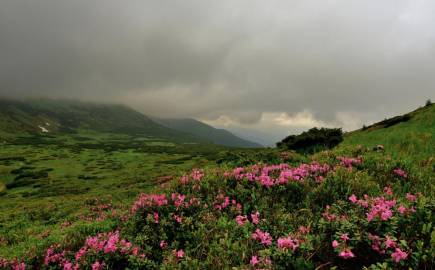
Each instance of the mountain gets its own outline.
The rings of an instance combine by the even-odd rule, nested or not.
[[[264,146],[271,147],[275,147],[276,142],[283,138],[278,134],[271,133],[265,132],[261,130],[232,126],[232,127],[227,128],[228,131],[241,138],[258,143]]]
[[[233,147],[250,148],[259,148],[264,146],[257,143],[246,140],[239,137],[224,129],[218,129],[197,120],[188,118],[180,119],[173,119],[151,118],[155,121],[160,124],[169,128],[177,130],[183,132],[192,134],[200,138],[207,139],[211,141],[216,144]]]
[[[34,99],[36,100],[0,100],[0,135],[7,136],[14,136],[22,134],[61,133],[74,133],[80,131],[92,131],[106,133],[117,133],[135,135],[142,135],[161,138],[165,138],[177,141],[198,142],[209,142],[210,140],[203,139],[160,125],[141,113],[123,105],[105,104],[65,100]]]

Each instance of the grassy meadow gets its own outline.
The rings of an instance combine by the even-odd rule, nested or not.
[[[157,189],[182,172],[212,162],[214,153],[221,149],[217,146],[207,145],[183,145],[160,139],[116,134],[80,133],[81,134],[54,136],[23,136],[0,146],[0,257],[11,257],[24,255],[26,251],[36,248],[46,242],[58,241],[66,237],[62,233],[61,224],[74,222],[81,219],[91,222],[98,219],[98,213],[94,208],[100,204],[109,204],[113,207],[123,209],[125,204],[129,204],[140,192],[150,192]]]

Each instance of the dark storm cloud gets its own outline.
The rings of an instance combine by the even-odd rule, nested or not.
[[[414,0],[360,1],[339,0],[319,1],[257,1],[253,0],[209,1],[195,0],[117,1],[1,0],[0,5],[0,96],[22,97],[27,96],[63,97],[127,103],[146,113],[164,116],[192,116],[220,125],[236,125],[240,123],[271,130],[286,130],[313,125],[343,125],[349,128],[387,116],[407,111],[423,103],[426,98],[434,98],[435,84],[435,2]]]

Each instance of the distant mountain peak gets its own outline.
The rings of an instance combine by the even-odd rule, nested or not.
[[[225,129],[216,128],[200,121],[192,118],[165,118],[151,117],[151,119],[158,123],[167,127],[173,129],[188,133],[201,138],[210,140],[216,144],[233,147],[250,148],[258,148],[263,147],[262,145],[239,137],[235,135],[229,131]]]

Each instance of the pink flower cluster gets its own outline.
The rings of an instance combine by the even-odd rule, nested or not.
[[[242,205],[239,203],[234,199],[230,199],[229,197],[222,194],[218,194],[216,197],[214,204],[214,208],[218,210],[222,210],[225,209],[230,206],[234,206],[236,211],[240,212],[242,209]]]
[[[5,269],[21,270],[25,270],[26,268],[26,266],[24,262],[20,262],[15,259],[10,261],[6,259],[0,257],[0,268]]]
[[[104,262],[102,263],[98,262],[100,261],[95,261],[92,265],[92,270],[100,270],[104,269],[104,265],[105,266]]]
[[[367,221],[371,222],[374,218],[378,217],[380,220],[385,221],[392,217],[393,216],[393,212],[392,208],[396,205],[396,200],[387,200],[382,196],[374,198],[371,200],[370,211],[366,214],[367,216]]]
[[[76,260],[74,264],[66,258],[66,251],[61,250],[58,244],[47,249],[44,261],[45,266],[51,266],[58,265],[62,267],[66,270],[74,270],[79,269],[86,262],[82,260],[87,254],[95,255],[95,253],[112,254],[135,256],[143,258],[145,254],[139,254],[139,247],[134,246],[128,241],[124,239],[120,239],[119,233],[117,232],[101,233],[96,236],[87,238],[84,246],[80,250],[76,252],[74,258]],[[92,265],[92,269],[98,270],[104,268],[104,262],[96,261]]]
[[[205,175],[203,170],[201,169],[193,169],[191,173],[187,175],[183,175],[180,179],[180,183],[184,185],[185,185],[191,182],[200,182],[204,176]]]
[[[366,213],[367,219],[370,222],[377,218],[382,221],[385,221],[389,219],[394,215],[394,211],[396,211],[402,215],[416,211],[413,207],[407,209],[402,203],[394,209],[398,202],[394,199],[389,200],[382,196],[372,198],[367,195],[364,195],[364,199],[359,199],[353,194],[349,197],[349,201],[353,203],[369,209],[370,210]],[[388,196],[392,196],[393,194],[392,190],[388,187],[384,188],[384,193]],[[416,196],[408,193],[406,198],[412,202],[416,200]]]
[[[115,232],[103,233],[93,237],[88,237],[83,248],[76,255],[80,254],[79,257],[84,255],[86,250],[91,250],[97,252],[103,252],[107,254],[110,253],[114,253],[118,251],[122,254],[138,255],[139,251],[139,247],[135,247],[128,241],[124,239],[120,239],[118,231]]]
[[[248,223],[249,223],[249,219],[248,219],[247,215],[239,215],[236,217],[236,221],[239,226],[242,226]],[[252,223],[254,224],[258,224],[259,222],[259,213],[258,211],[255,213],[250,215]]]
[[[386,237],[387,238],[383,239],[377,235],[375,235],[370,233],[368,234],[368,238],[371,242],[371,248],[381,254],[385,254],[388,249],[391,248],[395,248],[396,246],[396,241],[392,238],[390,236],[386,236]]]
[[[408,254],[400,249],[401,248],[395,248],[395,250],[391,255],[392,258],[394,262],[399,263],[401,260],[405,260],[408,256]]]
[[[290,249],[294,252],[296,251],[296,250],[299,246],[299,241],[298,239],[294,239],[290,236],[286,237],[277,239],[277,245],[279,249],[285,249],[283,250]]]
[[[260,257],[256,255],[253,255],[250,260],[250,264],[255,267],[257,267],[261,265],[266,266],[266,267],[271,265],[272,263],[272,262],[269,257]]]
[[[372,249],[380,253],[381,254],[385,254],[388,250],[392,249],[391,256],[392,260],[397,263],[407,258],[409,254],[405,252],[398,247],[396,240],[387,235],[384,239],[376,235],[370,234],[369,232],[368,237],[372,244],[371,245]]]
[[[56,252],[56,250],[60,248],[58,245],[54,245],[54,246],[49,247],[46,252],[46,254],[44,260],[44,264],[48,266],[49,265],[53,263],[63,265],[67,264],[68,266],[70,263],[69,261],[65,259],[65,251]]]
[[[251,182],[256,182],[265,187],[269,187],[286,184],[290,181],[295,181],[302,182],[305,178],[310,177],[314,178],[318,182],[322,182],[327,173],[332,172],[332,167],[327,164],[320,164],[316,162],[309,164],[302,164],[298,167],[292,168],[287,164],[272,165],[266,166],[256,165],[246,168],[240,167],[236,168],[231,172],[227,172],[223,175],[226,177],[233,177],[237,180],[241,180],[246,179]]]
[[[342,233],[339,239],[341,241],[333,240],[332,243],[332,247],[335,249],[340,249],[339,254],[340,257],[346,259],[354,258],[355,256],[354,254],[348,246],[347,244],[350,239],[347,233],[343,234]]]
[[[271,235],[267,232],[264,232],[257,228],[255,232],[251,234],[252,239],[253,239],[260,242],[260,243],[264,245],[269,246],[272,244],[272,239]]]
[[[351,170],[353,166],[362,164],[362,157],[353,158],[345,157],[337,157],[338,160],[340,160],[340,165]]]
[[[393,170],[394,174],[395,174],[400,177],[405,178],[409,177],[408,176],[408,175],[403,169],[397,168]]]
[[[133,204],[131,210],[132,213],[136,213],[139,210],[145,208],[160,207],[169,205],[170,202],[178,209],[182,208],[186,208],[192,206],[200,206],[200,202],[198,198],[193,197],[186,201],[186,196],[182,194],[176,193],[172,193],[170,197],[170,201],[168,197],[164,194],[147,194],[141,193],[138,198]],[[154,217],[158,219],[158,213],[156,217],[156,212],[154,212]]]
[[[159,206],[157,207],[163,206],[168,204],[168,202],[167,198],[165,194],[149,194],[141,193],[138,198],[133,204],[131,210],[132,213],[135,213],[140,209],[148,207]]]

